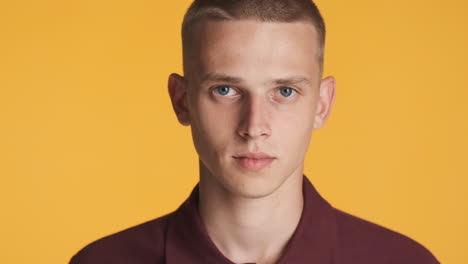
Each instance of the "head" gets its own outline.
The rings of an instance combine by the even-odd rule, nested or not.
[[[272,22],[289,23],[299,22],[312,24],[316,30],[317,46],[315,53],[322,74],[326,30],[324,21],[316,5],[310,0],[226,0],[197,0],[192,3],[185,16],[182,25],[182,34],[184,65],[184,75],[193,72],[189,67],[193,58],[199,47],[193,45],[199,44],[196,40],[198,31],[194,29],[195,25],[202,21],[210,20],[217,21],[228,21],[251,20],[262,22]]]
[[[322,127],[328,116],[334,99],[335,82],[332,77],[322,78],[325,26],[318,10],[310,0],[200,0],[193,3],[185,16],[182,29],[184,68],[184,77],[173,73],[169,78],[169,92],[179,123],[191,126],[192,136],[200,161],[201,183],[219,187],[232,194],[252,198],[265,196],[277,190],[284,182],[292,177],[302,177],[304,160],[313,130]]]

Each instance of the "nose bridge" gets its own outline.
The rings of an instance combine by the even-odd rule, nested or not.
[[[263,97],[259,95],[252,94],[245,100],[241,114],[241,120],[239,128],[239,134],[243,137],[255,138],[263,136],[264,137],[270,135],[269,118],[269,113],[268,104]]]

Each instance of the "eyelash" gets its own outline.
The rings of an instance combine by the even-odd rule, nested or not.
[[[299,92],[295,89],[291,87],[287,86],[282,86],[277,89],[277,91],[281,91],[279,90],[283,88],[288,88],[292,90],[293,91],[292,95],[291,95],[287,97],[281,96],[284,98],[291,98],[295,97],[298,93]],[[216,86],[211,89],[212,93],[216,93],[217,89],[221,87],[228,87],[233,90],[237,90],[232,87],[228,85],[220,85]],[[219,96],[223,97],[227,97],[229,96],[221,95],[218,93]]]

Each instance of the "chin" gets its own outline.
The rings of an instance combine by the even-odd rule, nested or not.
[[[244,173],[240,172],[235,175],[227,175],[227,178],[223,179],[225,183],[225,188],[233,195],[245,198],[254,199],[265,197],[269,195],[279,188],[284,181],[267,170],[263,173]]]

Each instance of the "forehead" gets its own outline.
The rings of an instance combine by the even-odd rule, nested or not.
[[[258,77],[280,77],[281,74],[286,75],[315,75],[319,70],[317,33],[313,24],[304,22],[289,23],[281,22],[263,22],[251,20],[226,20],[220,21],[207,20],[199,22],[194,29],[195,37],[193,43],[191,61],[195,71],[198,76],[211,72],[217,72],[242,75],[254,74]]]

